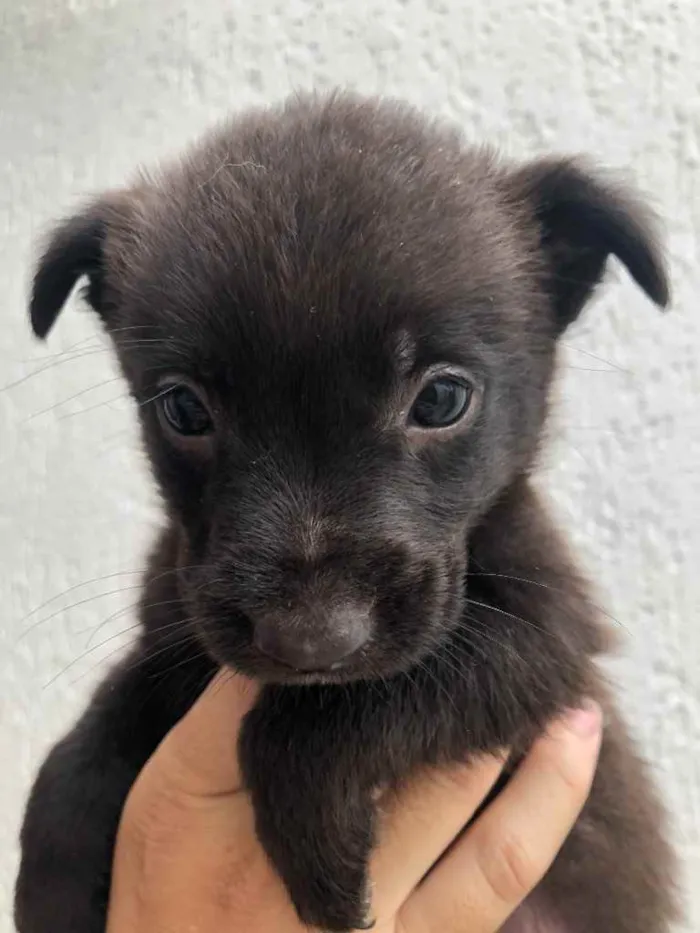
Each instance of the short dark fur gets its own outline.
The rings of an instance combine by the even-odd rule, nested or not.
[[[604,703],[608,718],[599,771],[584,813],[532,903],[548,930],[570,933],[664,933],[674,917],[673,859],[664,835],[664,815],[593,661],[610,641],[563,541],[529,479],[544,424],[558,335],[576,318],[615,254],[657,305],[669,301],[666,274],[646,216],[635,200],[576,160],[543,160],[511,167],[402,105],[341,95],[295,98],[279,109],[250,113],[216,132],[163,174],[102,198],[54,232],[36,275],[30,314],[35,332],[45,337],[79,276],[88,276],[87,297],[109,332],[142,418],[144,439],[169,519],[153,556],[141,606],[142,633],[129,658],[109,677],[72,733],[53,749],[34,786],[24,826],[15,915],[20,933],[101,933],[114,833],[126,792],[146,759],[222,662],[265,681],[260,700],[244,724],[239,753],[257,816],[257,831],[305,921],[340,932],[367,922],[366,867],[374,833],[373,787],[400,782],[419,765],[463,759],[477,751],[512,745],[520,755],[552,716],[590,694]],[[336,606],[365,607],[372,637],[339,673],[297,674],[260,655],[251,640],[258,619],[283,628],[288,616],[306,637],[332,638],[323,628]],[[412,372],[437,361],[466,367],[482,389],[480,410],[469,431],[415,446],[400,421]],[[158,378],[173,371],[205,387],[220,424],[214,450],[205,458],[182,454],[165,439],[157,415]]]

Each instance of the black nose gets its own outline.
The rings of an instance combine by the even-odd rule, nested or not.
[[[259,616],[254,621],[254,643],[260,652],[288,666],[301,671],[322,671],[341,666],[343,662],[362,647],[369,638],[371,630],[370,612],[367,608],[353,604],[345,604],[337,607],[303,615],[294,611],[287,614],[279,612]]]

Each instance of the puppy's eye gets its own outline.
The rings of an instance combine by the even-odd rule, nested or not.
[[[473,395],[473,389],[468,383],[449,376],[440,376],[432,380],[424,386],[414,402],[409,417],[409,421],[420,428],[429,429],[444,428],[455,424],[468,412]]]
[[[160,409],[166,422],[177,434],[188,437],[205,435],[211,433],[214,427],[212,418],[205,404],[191,388],[184,384],[174,384],[170,387],[166,386],[160,399]]]

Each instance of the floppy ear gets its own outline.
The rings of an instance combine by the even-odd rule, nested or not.
[[[85,296],[90,306],[102,315],[104,308],[104,248],[111,205],[105,198],[89,205],[81,212],[59,224],[50,235],[36,269],[29,308],[31,324],[35,334],[42,339],[46,337],[77,282],[84,277],[88,279]]]
[[[560,332],[564,330],[578,315],[603,275],[608,257],[612,254],[624,264],[635,281],[658,306],[666,308],[670,299],[670,290],[664,261],[655,237],[653,217],[648,209],[626,190],[608,182],[577,160],[545,159],[524,167],[515,174],[518,193],[530,203],[540,226],[541,246],[546,255],[548,283]]]

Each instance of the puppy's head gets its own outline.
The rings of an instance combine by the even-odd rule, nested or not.
[[[413,664],[459,621],[470,530],[509,483],[531,465],[544,419],[557,337],[578,315],[614,253],[656,304],[667,304],[665,272],[639,205],[574,162],[555,160],[509,168],[400,105],[339,95],[326,99],[298,98],[278,110],[252,114],[216,132],[162,175],[98,200],[54,231],[36,274],[30,313],[35,332],[45,337],[78,278],[87,277],[86,299],[104,321],[137,404],[149,457],[181,540],[179,584],[203,640],[217,660],[266,679],[296,682],[385,676]]]

